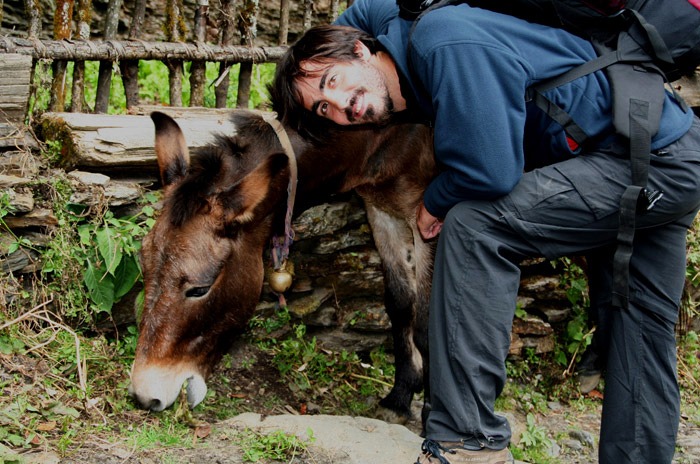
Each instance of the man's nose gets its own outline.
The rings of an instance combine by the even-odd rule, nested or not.
[[[332,89],[326,91],[326,100],[334,107],[339,110],[343,110],[348,107],[350,99],[350,92],[342,90],[336,89]]]

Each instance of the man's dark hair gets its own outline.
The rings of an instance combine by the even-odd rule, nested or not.
[[[356,42],[361,41],[374,55],[380,46],[377,40],[363,31],[346,26],[322,25],[309,29],[294,45],[290,46],[278,64],[274,81],[269,87],[273,111],[277,112],[279,120],[306,137],[318,140],[334,124],[310,112],[302,106],[298,84],[298,79],[313,76],[302,68],[302,64],[314,63],[331,65],[333,63],[358,59],[355,49]]]

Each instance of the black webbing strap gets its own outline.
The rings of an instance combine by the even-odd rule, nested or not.
[[[627,309],[629,300],[629,267],[632,254],[637,215],[646,213],[664,193],[647,189],[652,137],[658,132],[665,95],[663,75],[654,67],[623,63],[619,63],[608,68],[608,76],[613,90],[613,122],[618,133],[628,138],[630,147],[631,183],[625,191],[620,201],[619,226],[617,237],[617,247],[613,260],[613,289],[612,302],[615,307]]]
[[[632,255],[637,213],[645,211],[649,207],[646,195],[651,138],[649,115],[649,102],[640,100],[630,99],[630,157],[632,173],[632,184],[627,187],[620,201],[619,224],[617,239],[617,245],[613,260],[613,283],[612,302],[613,306],[623,309],[627,309],[629,300],[629,266]]]
[[[592,60],[586,62],[560,75],[534,85],[528,88],[526,99],[534,102],[537,107],[564,128],[568,136],[572,139],[580,146],[588,140],[588,136],[585,132],[572,118],[568,113],[556,104],[544,96],[544,92],[561,86],[581,77],[605,68],[619,61],[620,59],[617,51],[610,51]]]

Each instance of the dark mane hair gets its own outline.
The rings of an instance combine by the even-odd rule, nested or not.
[[[300,96],[297,84],[298,79],[308,75],[302,68],[303,63],[307,61],[326,64],[356,60],[355,45],[357,41],[362,42],[373,54],[382,48],[380,43],[374,38],[363,31],[351,27],[332,25],[322,25],[310,29],[293,45],[289,48],[278,64],[274,81],[268,88],[271,97],[272,107],[282,122],[296,131],[305,138],[313,140],[322,140],[324,136],[335,124],[308,111],[300,103]]]
[[[231,172],[244,173],[258,164],[254,153],[273,153],[283,151],[274,130],[261,114],[252,111],[238,110],[233,112],[230,118],[236,129],[235,135],[215,135],[213,142],[193,153],[186,177],[176,187],[170,198],[171,224],[178,228],[208,207],[207,198],[221,181],[221,177]]]
[[[192,156],[191,163],[186,176],[181,183],[177,185],[169,201],[171,214],[170,219],[172,226],[180,227],[200,212],[208,205],[206,197],[220,172],[223,165],[223,157],[228,155],[229,150],[219,145],[213,145]]]

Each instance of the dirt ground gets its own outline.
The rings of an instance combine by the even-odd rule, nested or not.
[[[236,464],[246,462],[239,440],[240,430],[226,422],[220,411],[206,409],[192,413],[191,446],[157,446],[148,450],[137,450],[126,441],[115,439],[114,431],[127,429],[130,423],[136,424],[158,420],[158,416],[134,409],[107,417],[104,432],[95,432],[74,438],[71,446],[59,454],[57,441],[46,440],[33,447],[19,451],[24,462],[47,464],[72,464],[95,463],[101,464],[232,463]],[[306,400],[302,394],[281,381],[269,355],[251,345],[240,346],[236,355],[228,365],[220,366],[209,385],[218,394],[239,400],[240,412],[249,411],[264,415],[333,413]],[[572,464],[596,464],[596,450],[602,401],[594,398],[593,405],[582,409],[576,402],[549,401],[546,412],[536,414],[536,426],[545,430],[554,443],[550,452],[553,462]],[[43,373],[46,368],[35,363],[28,357],[9,357],[0,355],[0,379],[7,378],[19,369],[26,369],[27,380]],[[336,464],[341,461],[335,459],[329,451],[310,446],[308,452],[288,462],[299,464]],[[700,431],[688,417],[683,418],[679,439],[700,447]],[[517,400],[510,401],[516,411],[508,413],[517,435],[527,429],[525,414],[518,408]],[[687,464],[700,462],[699,447],[688,446],[679,453],[674,463]],[[416,419],[405,425],[416,434],[420,434],[420,422]],[[29,382],[17,387],[25,392],[33,385],[38,387],[42,382]],[[419,417],[420,401],[414,401],[415,417]],[[13,395],[13,387],[9,386],[2,391],[3,395]],[[0,447],[0,463],[7,464],[17,461],[3,460]],[[378,398],[367,398],[374,402]]]

